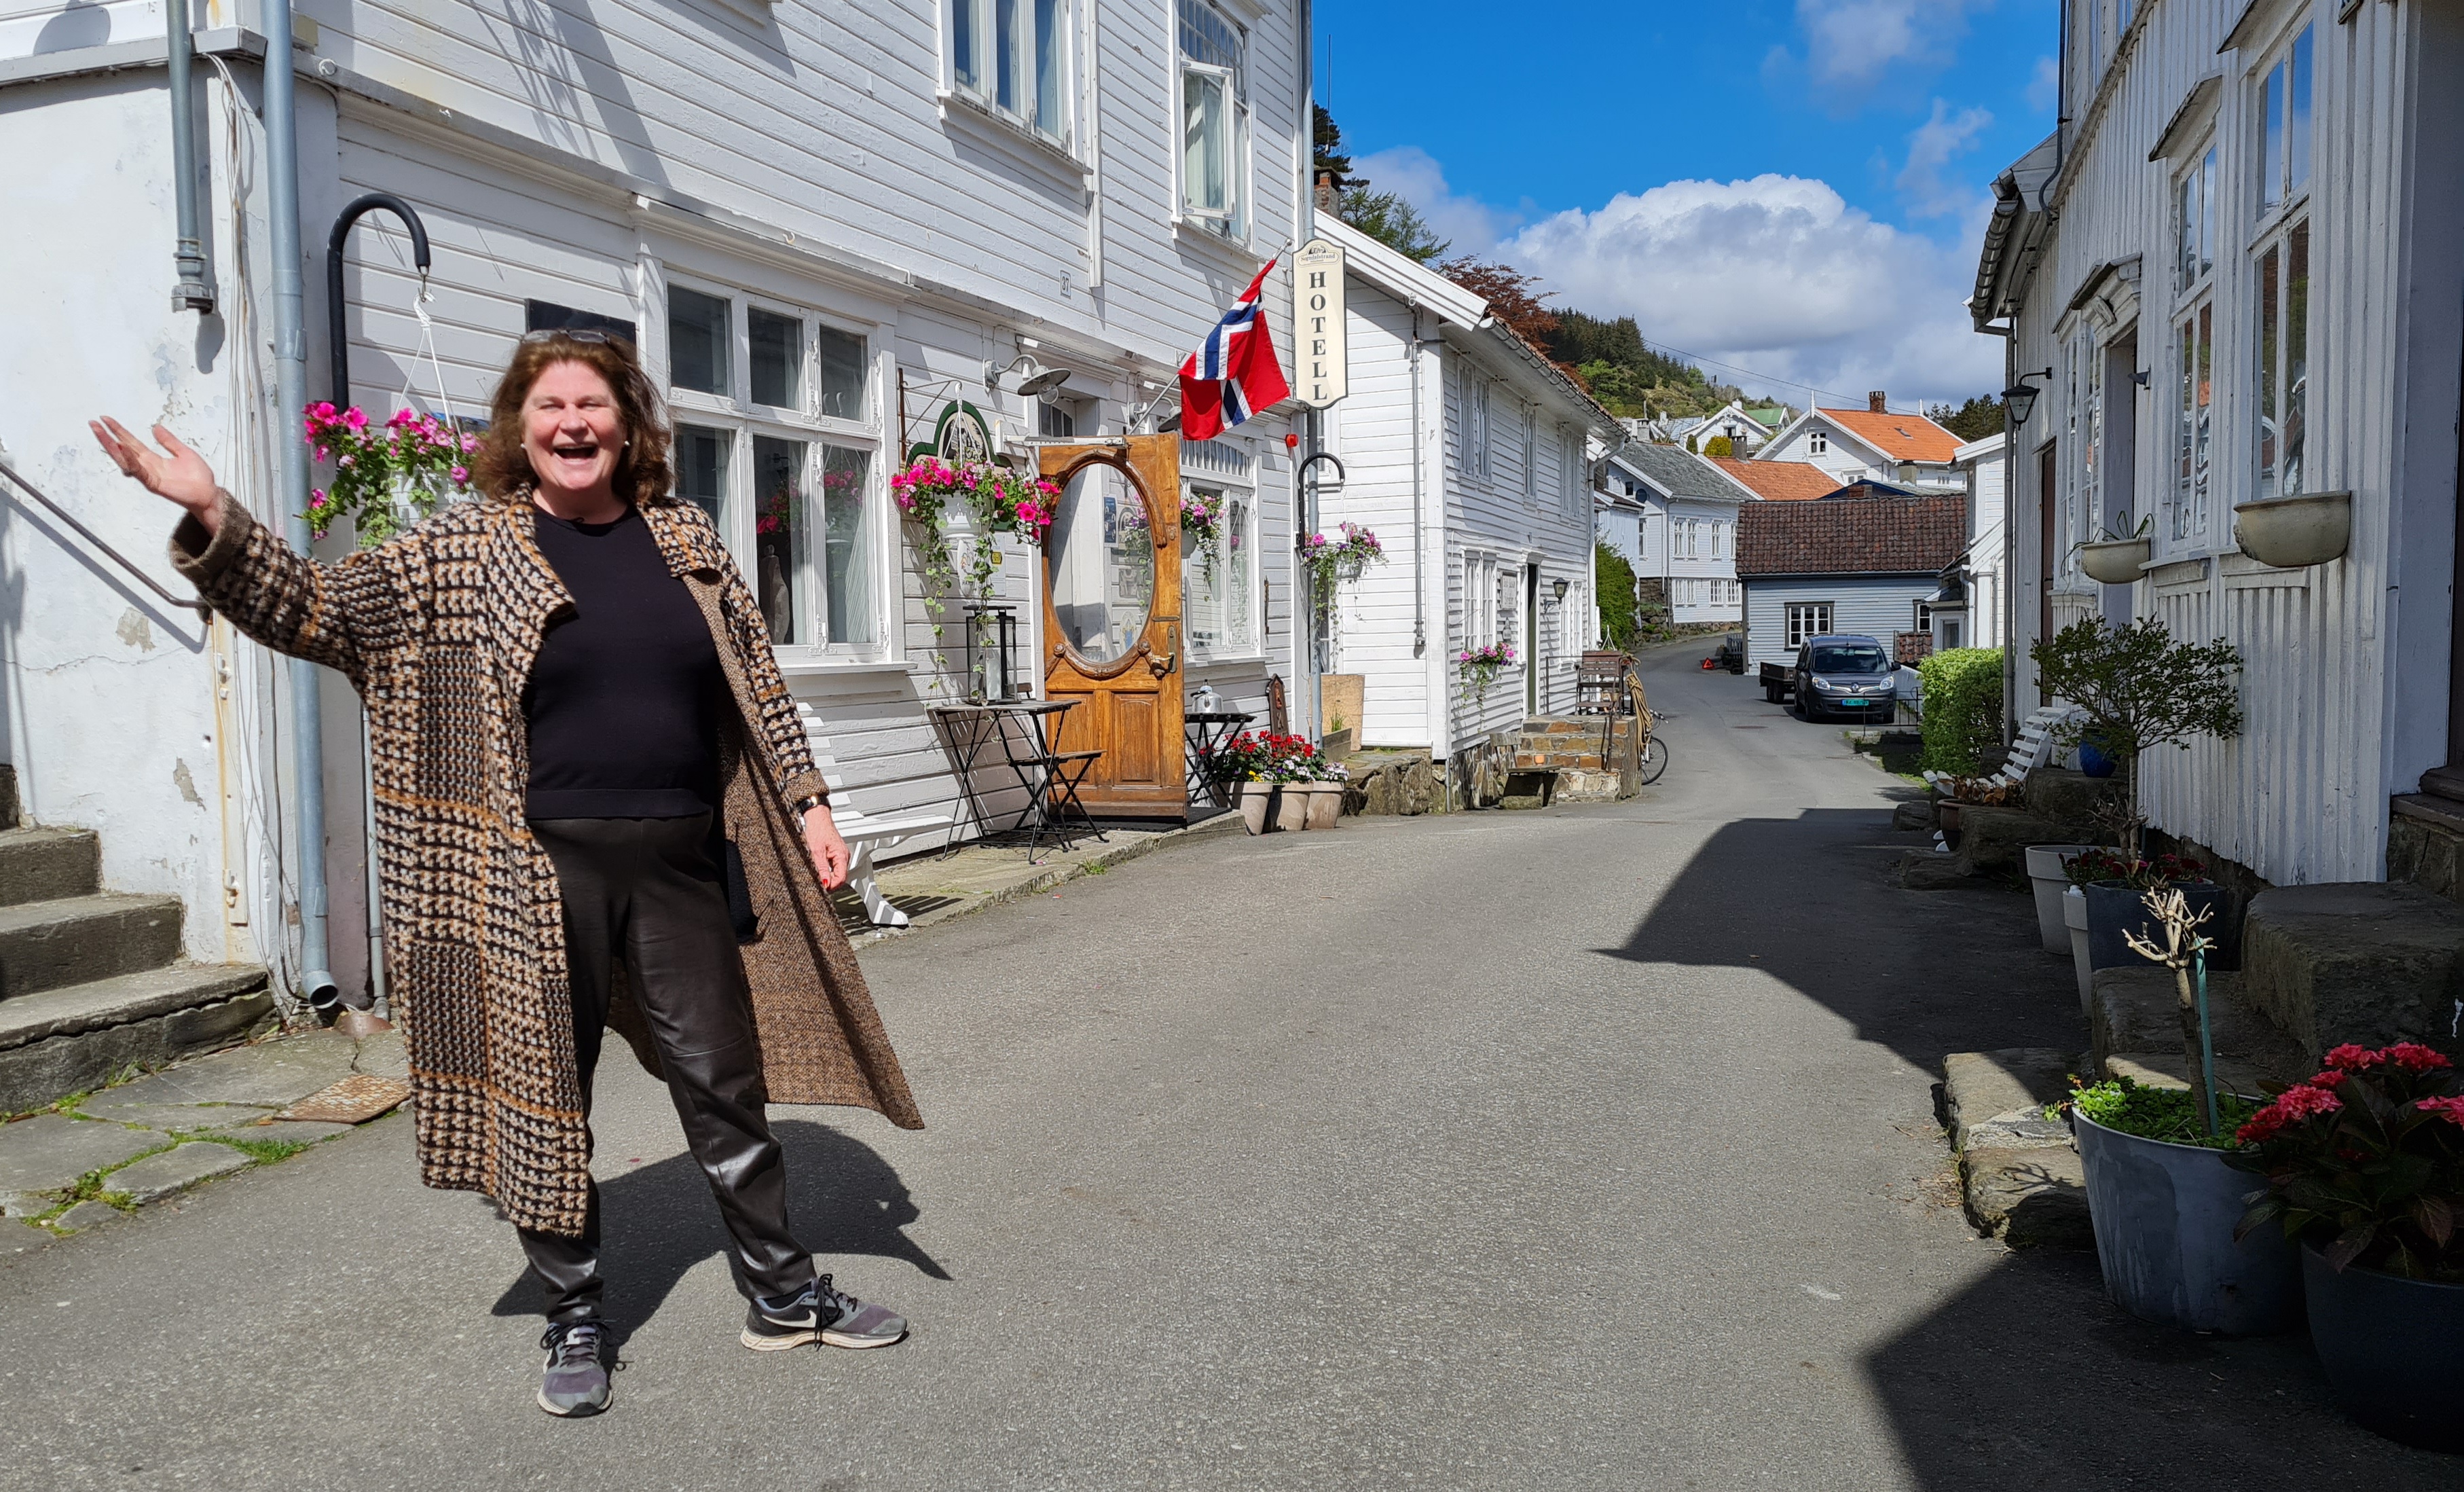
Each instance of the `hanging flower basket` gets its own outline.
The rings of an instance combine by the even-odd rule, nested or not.
[[[1182,496],[1179,524],[1185,543],[1198,554],[1205,573],[1212,577],[1221,561],[1223,542],[1224,519],[1222,499],[1200,493],[1187,493]]]
[[[2325,563],[2344,556],[2349,546],[2352,513],[2352,493],[2332,492],[2270,498],[2235,505],[2235,538],[2244,552],[2266,564],[2291,568]]]
[[[1498,673],[1515,662],[1514,649],[1509,645],[1494,644],[1459,652],[1457,663],[1460,675],[1476,701],[1484,701]]]
[[[2092,579],[2105,584],[2125,584],[2137,581],[2151,555],[2152,541],[2143,537],[2083,543],[2079,546],[2081,568]]]
[[[1300,542],[1301,558],[1311,573],[1313,605],[1321,622],[1331,616],[1338,585],[1358,581],[1372,563],[1385,562],[1384,549],[1372,530],[1348,521],[1339,524],[1341,538],[1331,538],[1323,534],[1311,534]]]
[[[306,517],[316,538],[322,539],[338,521],[351,521],[359,548],[371,548],[431,515],[443,502],[467,494],[470,489],[469,458],[478,446],[477,437],[459,433],[436,417],[403,408],[378,428],[359,406],[341,407],[321,400],[305,408],[303,437],[318,461],[334,463],[328,487],[312,491]]]
[[[936,590],[956,589],[959,566],[949,543],[948,529],[956,511],[966,513],[976,539],[968,551],[966,568],[969,588],[979,599],[989,595],[989,583],[1005,558],[994,543],[996,534],[1010,534],[1030,544],[1042,546],[1051,522],[1059,489],[1056,483],[985,463],[950,464],[926,453],[891,478],[891,493],[904,516],[921,531],[918,547],[927,582],[926,603],[937,616],[941,605]]]

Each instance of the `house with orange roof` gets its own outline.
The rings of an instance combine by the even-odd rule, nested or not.
[[[1709,457],[1712,464],[1730,478],[1765,500],[1791,501],[1816,500],[1845,485],[1837,475],[1809,462]]]
[[[1836,478],[1825,493],[1865,478],[1925,492],[1965,491],[1968,478],[1957,463],[1960,439],[1924,415],[1889,411],[1884,391],[1870,392],[1865,409],[1813,407],[1784,428],[1755,458],[1757,462],[1811,464]]]

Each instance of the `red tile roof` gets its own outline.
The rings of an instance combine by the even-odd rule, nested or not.
[[[1924,416],[1875,412],[1869,409],[1820,408],[1817,412],[1897,461],[1946,464],[1954,460],[1960,441],[1948,431]]]
[[[1948,566],[1966,547],[1966,496],[1958,494],[1920,497],[1841,498],[1824,502],[1751,503],[1740,507],[1735,569],[1741,578],[1818,575],[1930,574]]]
[[[1788,501],[1817,499],[1839,488],[1838,478],[1807,462],[1708,457],[1721,470],[1766,499]]]

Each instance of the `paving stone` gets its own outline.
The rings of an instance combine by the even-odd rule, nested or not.
[[[1903,888],[1913,890],[1977,889],[1989,888],[1991,884],[1964,868],[1958,856],[1942,854],[1929,850],[1912,850],[1903,857],[1897,870],[1897,881]]]
[[[116,1165],[163,1143],[162,1136],[147,1130],[127,1129],[116,1124],[77,1120],[55,1112],[0,1127],[0,1210],[14,1218],[49,1210],[57,1196],[41,1202],[42,1195],[65,1193],[86,1173]]]
[[[127,1216],[104,1201],[91,1199],[79,1203],[51,1220],[51,1226],[64,1233],[79,1233],[121,1220]]]
[[[1960,842],[1956,856],[1963,868],[1971,874],[2013,868],[2023,865],[2025,847],[2037,844],[2078,844],[2094,837],[2094,832],[2074,822],[2045,818],[2020,809],[1965,804],[1959,817]]]
[[[1936,826],[1934,805],[1928,800],[1900,802],[1893,811],[1893,828],[1901,830],[1930,830]]]
[[[180,1192],[204,1180],[241,1170],[253,1163],[250,1156],[229,1146],[196,1141],[149,1157],[109,1174],[102,1180],[105,1191],[126,1195],[130,1200],[143,1204]]]
[[[2096,823],[2101,806],[2118,800],[2123,790],[2119,777],[2098,779],[2069,769],[2039,768],[2028,774],[2022,795],[2029,810],[2042,818],[2075,824]]]
[[[362,1073],[407,1080],[409,1073],[404,1034],[397,1029],[373,1035],[358,1042],[354,1063],[355,1070]]]
[[[2094,1240],[2081,1162],[2075,1150],[2067,1147],[2033,1147],[2017,1150],[1978,1148],[1962,1154],[1965,1210],[1975,1226],[2015,1247],[2093,1248]]]
[[[235,1048],[187,1062],[97,1096],[107,1103],[241,1104],[281,1107],[312,1093],[350,1073],[356,1046],[348,1038],[326,1032],[314,1032]]]
[[[2045,1106],[2066,1098],[2076,1066],[2071,1056],[2055,1048],[2008,1048],[1983,1052],[1952,1053],[1945,1058],[1945,1107],[1955,1147],[1964,1151],[1973,1143],[1971,1132],[1989,1125],[2000,1126],[2006,1137],[2026,1133],[2062,1145],[2070,1144],[2067,1129],[2055,1121],[2052,1132],[2012,1126],[2046,1124],[2040,1116]]]
[[[55,1236],[47,1230],[29,1222],[17,1220],[0,1220],[0,1257],[28,1252],[54,1240]]]
[[[276,1111],[271,1107],[241,1105],[195,1105],[89,1100],[77,1107],[77,1112],[92,1118],[156,1130],[201,1130],[250,1122]]]
[[[2188,1086],[2177,995],[2170,971],[2151,966],[2123,966],[2096,972],[2090,1012],[2097,1069],[2106,1077],[2125,1075],[2114,1065],[2120,1054],[2133,1054],[2135,1066],[2127,1075],[2145,1083],[2139,1068],[2151,1068],[2164,1079],[2152,1086]],[[2220,1083],[2244,1093],[2257,1093],[2259,1081],[2299,1082],[2315,1068],[2296,1043],[2252,1007],[2244,997],[2242,976],[2231,972],[2217,972],[2209,978],[2210,1035]]]
[[[306,1121],[255,1121],[209,1131],[208,1138],[227,1138],[256,1142],[294,1142],[314,1143],[351,1130],[353,1125]]]

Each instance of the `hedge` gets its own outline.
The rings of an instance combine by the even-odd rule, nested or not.
[[[1981,751],[2001,742],[2003,651],[1992,648],[1957,648],[1936,652],[1924,659],[1919,669],[1922,683],[1923,735],[1922,765],[1926,769],[1971,776],[1982,770]]]
[[[1631,652],[1638,642],[1638,592],[1635,574],[1627,559],[1605,544],[1595,545],[1595,593],[1605,645],[1616,650]]]

